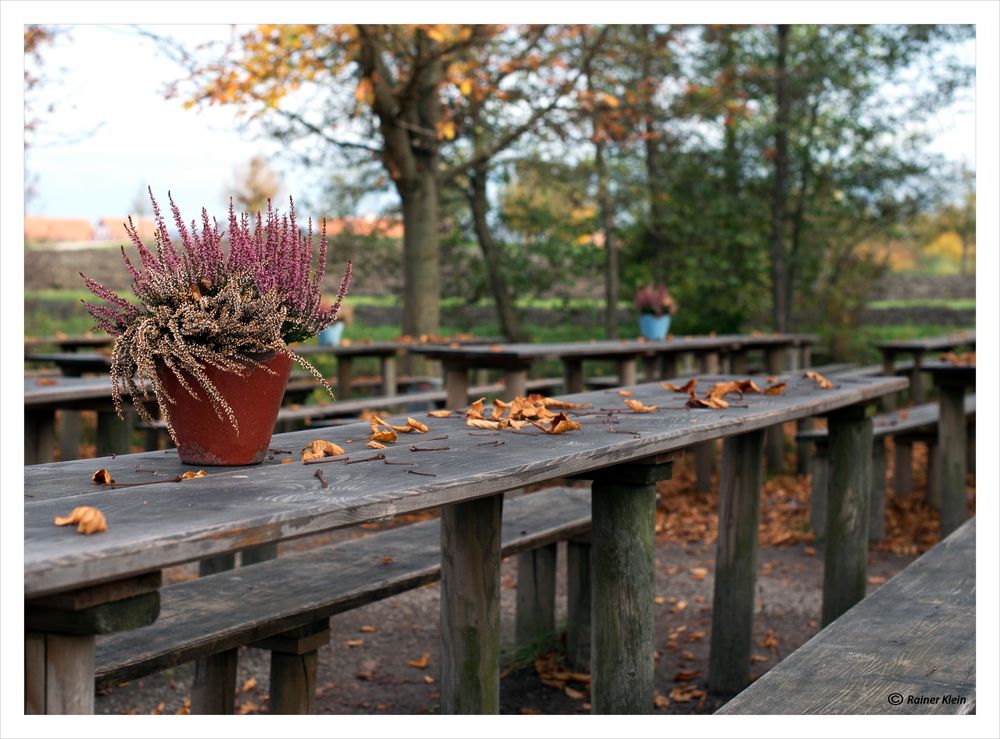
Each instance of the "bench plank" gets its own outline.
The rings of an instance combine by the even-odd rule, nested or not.
[[[971,713],[975,708],[975,628],[976,624],[975,559],[975,517],[903,571],[827,627],[719,710],[720,714],[942,714]],[[957,704],[908,702],[911,696],[938,697],[949,694],[965,701]],[[901,693],[904,702],[896,707],[887,700],[891,693]]]
[[[937,426],[939,419],[939,403],[927,403],[908,408],[877,415],[873,420],[873,438],[893,436]],[[796,441],[813,441],[827,438],[827,429],[810,429],[796,434]],[[976,394],[965,395],[964,405],[966,416],[975,416],[976,410]]]
[[[97,686],[135,678],[207,655],[218,654],[440,579],[440,521],[433,519],[329,546],[166,587],[161,589],[161,616],[149,627],[97,638]],[[557,488],[507,500],[502,527],[502,556],[507,557],[584,533],[590,529],[590,494],[586,488]],[[383,565],[383,558],[392,555],[392,562]]]

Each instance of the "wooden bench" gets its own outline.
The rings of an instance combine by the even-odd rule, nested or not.
[[[940,493],[936,485],[935,464],[939,407],[937,403],[928,403],[903,410],[880,414],[873,419],[872,479],[869,532],[869,541],[880,541],[884,535],[886,476],[885,438],[894,437],[895,451],[894,474],[894,494],[898,499],[912,494],[912,448],[914,441],[928,444],[927,501],[935,507],[940,508]],[[826,501],[829,482],[829,449],[827,429],[812,429],[799,432],[796,436],[797,442],[815,445],[811,494],[811,528],[821,538],[826,531]],[[975,423],[976,399],[974,394],[965,397],[965,410],[967,421]],[[970,444],[970,448],[974,457],[974,446]]]
[[[972,714],[976,708],[976,586],[975,517],[880,588],[854,606],[716,712],[725,715],[768,714]]]
[[[194,713],[232,713],[235,691],[237,648],[246,645],[271,650],[271,712],[276,713],[310,713],[314,711],[317,649],[329,640],[329,617],[438,580],[441,573],[440,520],[433,520],[406,526],[161,588],[160,617],[150,626],[97,638],[96,681],[98,688],[133,679],[191,660],[198,660],[191,706]],[[589,670],[589,544],[579,538],[590,531],[590,494],[587,488],[558,487],[511,499],[506,502],[502,526],[502,557],[519,555],[516,630],[518,646],[547,644],[555,634],[556,549],[558,541],[569,540],[569,658],[575,669]],[[324,577],[324,572],[337,572],[337,577]],[[391,553],[392,562],[382,562]]]

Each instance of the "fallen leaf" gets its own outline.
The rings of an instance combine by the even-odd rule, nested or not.
[[[467,418],[483,418],[485,397],[482,397],[473,403],[467,408],[466,413]]]
[[[362,633],[374,633],[378,630],[376,627],[368,625],[362,625],[359,630]]]
[[[190,479],[204,477],[208,475],[203,469],[196,472],[189,471],[185,472],[181,475],[182,479]]]
[[[182,707],[176,711],[176,715],[190,715],[191,702],[190,698],[185,698],[183,702]]]
[[[693,642],[702,641],[707,635],[705,631],[692,631],[686,636],[685,640],[689,642]]]
[[[540,710],[535,708],[525,707],[521,707],[519,711],[520,715],[541,715],[544,713]]]
[[[40,378],[35,380],[35,384],[39,386],[48,386],[60,384],[58,380],[53,378]]]
[[[105,518],[102,512],[97,508],[89,506],[77,506],[68,517],[57,517],[53,519],[53,523],[58,526],[77,524],[77,532],[87,535],[108,531]]]
[[[663,709],[667,708],[670,704],[669,698],[658,692],[655,692],[654,697],[654,706],[659,709]]]
[[[684,386],[677,386],[670,383],[661,383],[661,387],[674,392],[685,393],[690,394],[694,392],[698,382],[698,378],[691,378]]]
[[[682,670],[677,672],[673,678],[674,682],[687,682],[693,679],[700,674],[700,670]]]
[[[96,471],[91,477],[91,481],[97,484],[104,485],[109,485],[114,484],[114,481],[107,469],[101,468]]]
[[[496,430],[499,428],[499,422],[471,416],[467,416],[466,425],[473,428]]]
[[[780,395],[784,393],[787,387],[787,383],[781,382],[782,383],[772,384],[765,388],[764,394],[768,396],[773,396]]]
[[[807,546],[803,548],[803,553],[807,556],[811,557],[815,557],[816,553],[815,547]]]
[[[258,704],[252,700],[248,700],[242,704],[237,708],[237,714],[244,715],[254,712],[258,710]]]
[[[288,457],[290,458],[286,458],[281,461],[281,464],[288,464],[294,462],[293,458]]]
[[[760,646],[773,651],[777,649],[778,641],[771,630],[769,630],[764,638],[759,643]]]
[[[373,440],[368,442],[366,446],[376,449],[383,449],[387,448],[386,445],[379,442]]]
[[[645,405],[638,400],[630,399],[625,399],[625,403],[634,413],[648,413],[657,409],[657,405]]]
[[[714,397],[707,399],[701,399],[692,394],[685,405],[690,408],[726,409],[729,405],[728,402],[721,398]]]
[[[867,576],[867,583],[870,584],[877,585],[884,584],[887,580],[887,578],[882,576]]]
[[[566,685],[563,690],[566,696],[573,700],[582,700],[586,697],[585,693],[574,689]]]
[[[394,430],[399,432],[406,433],[414,432],[421,433],[426,433],[429,429],[429,427],[409,416],[405,425],[398,426],[389,424],[389,427]]]
[[[700,567],[690,568],[690,576],[696,581],[703,581],[710,571],[706,568]]]
[[[635,394],[634,393],[633,391],[623,390],[619,390],[618,389],[617,394],[624,397],[631,397]]]
[[[768,662],[770,658],[762,655],[752,654],[750,659],[751,663],[757,663]]]
[[[429,675],[424,675],[423,677],[423,681],[427,684],[429,685],[434,683],[435,682],[433,677]]]
[[[387,556],[382,558],[381,562],[382,566],[390,564],[394,561],[392,557],[391,556]]]
[[[384,429],[379,428],[373,430],[370,436],[370,441],[381,442],[393,442],[397,440],[397,435],[395,431],[391,429]]]
[[[687,602],[683,600],[676,602],[676,604],[671,607],[671,613],[678,613],[684,611],[687,607]]]
[[[165,707],[165,702],[160,702],[156,708],[151,711],[151,715],[162,715]]]
[[[346,646],[352,648],[359,647],[364,645],[364,639],[348,639],[341,642]]]
[[[428,412],[428,416],[436,418],[443,418],[452,415],[452,411],[448,410],[434,410]]]
[[[657,604],[663,604],[666,602],[666,598],[661,596],[657,596],[659,597],[654,597],[654,603]]]
[[[821,389],[830,389],[834,387],[833,383],[822,375],[812,370],[807,370],[804,375],[805,378],[813,380],[818,384]]]
[[[420,669],[424,669],[428,666],[430,657],[429,653],[423,653],[419,659],[415,659],[407,660],[407,664],[413,667]]]
[[[345,453],[343,448],[338,445],[326,440],[321,439],[317,439],[312,441],[301,450],[302,454],[300,461],[308,461],[322,458],[330,456],[339,456]]]
[[[377,660],[371,659],[365,659],[362,664],[362,670],[355,674],[356,679],[367,681],[373,681],[375,677],[375,671],[378,666]]]
[[[248,692],[254,688],[257,684],[257,679],[252,677],[244,682],[241,689],[242,692]]]
[[[573,403],[568,401],[552,398],[545,397],[542,400],[544,407],[550,409],[584,409],[591,408],[593,404],[587,403]]]

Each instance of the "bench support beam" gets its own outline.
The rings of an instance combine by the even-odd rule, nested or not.
[[[870,503],[869,542],[880,542],[885,537],[885,512],[886,490],[887,486],[886,475],[887,468],[885,438],[881,437],[873,439],[872,458],[872,478]]]
[[[515,627],[515,640],[518,647],[547,644],[555,635],[555,601],[557,550],[557,544],[553,543],[533,550],[521,553],[517,558],[517,570],[518,574]]]
[[[566,650],[567,664],[575,671],[591,673],[591,610],[592,606],[591,561],[591,539],[589,535],[568,541],[567,546],[567,631]]]
[[[316,713],[316,676],[319,648],[330,641],[329,618],[324,618],[313,623],[255,643],[251,646],[271,650],[270,673],[270,713],[287,715],[300,714],[308,715]]]
[[[442,671],[441,710],[447,714],[497,714],[499,710],[500,582],[502,494],[445,506],[441,518],[441,607]]]
[[[826,541],[822,614],[822,626],[826,626],[864,597],[866,590],[866,578],[871,475],[872,423],[873,407],[858,405],[839,410],[829,415],[830,477],[827,501]]]
[[[937,488],[940,497],[941,527],[942,539],[953,532],[965,521],[966,511],[965,479],[967,460],[967,433],[964,400],[966,384],[949,382],[947,376],[938,376],[940,396],[940,416],[936,462],[940,482]]]
[[[712,627],[708,686],[713,692],[732,696],[749,684],[760,502],[764,431],[755,431],[750,433],[728,438],[724,441],[720,487],[719,526],[712,614]]]
[[[827,507],[827,501],[829,486],[829,446],[826,438],[816,440],[813,462],[813,473],[811,489],[810,510],[810,524],[816,540],[824,540],[826,535]]]
[[[202,715],[233,715],[235,704],[236,678],[238,649],[233,648],[196,661],[191,697],[191,713]]]

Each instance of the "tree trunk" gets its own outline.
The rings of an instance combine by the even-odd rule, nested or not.
[[[642,64],[642,77],[638,84],[642,92],[643,108],[642,114],[647,193],[649,204],[649,222],[646,232],[646,249],[649,256],[655,281],[664,284],[668,283],[669,247],[666,231],[666,214],[663,175],[660,165],[658,146],[659,140],[659,133],[656,126],[656,108],[653,98],[653,60],[655,31],[652,26],[644,26]]]
[[[606,306],[605,321],[607,338],[614,339],[618,337],[618,316],[619,272],[617,248],[614,233],[614,217],[613,213],[604,154],[604,143],[599,141],[595,145],[595,163],[598,181],[598,196],[605,253],[605,290]]]
[[[775,164],[771,213],[772,219],[771,266],[774,331],[787,331],[788,308],[786,304],[787,289],[786,280],[784,225],[787,195],[789,104],[786,73],[789,25],[778,25],[777,30],[777,50],[775,74],[776,88],[775,148],[774,157]]]
[[[419,172],[416,178],[400,184],[398,189],[402,200],[404,227],[403,252],[404,290],[403,301],[403,332],[415,337],[438,334],[440,327],[440,289],[438,230],[438,199],[437,184],[433,170],[428,168]]]
[[[500,248],[493,239],[487,220],[486,171],[482,168],[476,168],[471,175],[471,190],[469,194],[470,202],[477,239],[483,255],[502,333],[512,342],[521,342],[527,340],[514,306],[504,273]]]

